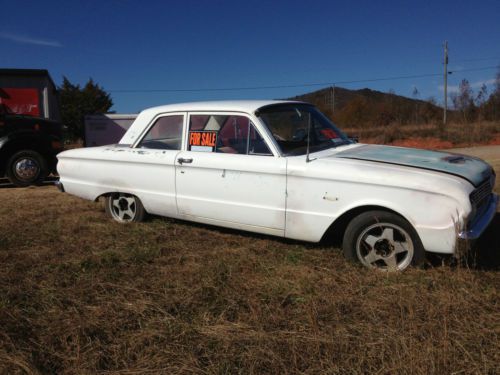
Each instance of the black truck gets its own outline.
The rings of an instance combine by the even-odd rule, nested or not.
[[[55,172],[56,162],[56,154],[63,150],[62,135],[62,128],[57,97],[56,87],[46,70],[18,69],[0,69],[0,176],[6,176],[15,186],[26,186],[40,184],[51,172]]]

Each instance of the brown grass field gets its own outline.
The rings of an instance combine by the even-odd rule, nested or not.
[[[439,124],[401,125],[397,123],[390,124],[386,126],[358,128],[348,128],[342,129],[348,134],[358,136],[361,142],[366,143],[389,144],[401,146],[427,148],[438,148],[467,147],[490,144],[491,145],[500,145],[500,122],[489,122],[481,121],[467,124],[454,122],[448,124],[445,130],[441,130]]]
[[[413,269],[401,274],[385,274],[366,270],[345,260],[339,250],[326,243],[307,244],[156,217],[142,224],[120,225],[107,218],[101,204],[84,201],[58,192],[52,185],[34,188],[2,188],[0,211],[0,373],[55,374],[141,374],[145,373],[244,374],[496,374],[500,373],[500,214],[468,258],[456,264],[445,258],[433,257],[423,269]],[[500,176],[500,146],[472,150],[493,163]]]

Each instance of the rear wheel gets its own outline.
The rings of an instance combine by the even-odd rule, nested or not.
[[[25,186],[34,185],[42,183],[48,174],[47,162],[42,155],[35,151],[29,150],[22,150],[17,152],[9,158],[7,165],[6,174],[11,183],[17,186],[23,187]]]
[[[425,252],[417,233],[411,225],[403,218],[393,213],[382,211],[370,211],[361,214],[353,219],[349,224],[344,235],[343,244],[343,250],[346,257],[353,261],[357,261],[366,267],[389,271],[402,271],[411,266],[419,265],[424,261]]]
[[[122,223],[131,222],[139,222],[144,220],[146,216],[146,212],[139,198],[129,194],[118,193],[110,195],[105,198],[105,209],[107,214],[117,221]]]

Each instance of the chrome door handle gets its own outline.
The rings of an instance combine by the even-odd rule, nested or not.
[[[193,159],[191,158],[178,158],[177,160],[179,164],[187,163],[188,164],[192,163]]]

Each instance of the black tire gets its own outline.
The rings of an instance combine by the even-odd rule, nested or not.
[[[147,214],[139,198],[129,194],[117,193],[106,196],[105,201],[105,210],[108,215],[115,220],[121,223],[136,222],[141,222],[146,218]]]
[[[418,235],[412,225],[402,217],[396,214],[384,211],[369,211],[356,216],[348,225],[344,234],[343,243],[343,252],[346,258],[352,261],[361,263],[365,267],[389,271],[402,271],[411,266],[420,266],[425,259],[425,251]]]
[[[16,186],[23,187],[41,184],[49,174],[48,169],[47,162],[41,154],[32,150],[21,150],[12,155],[7,162],[6,175],[10,182]]]

